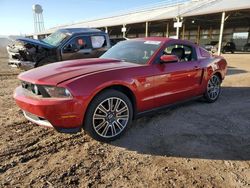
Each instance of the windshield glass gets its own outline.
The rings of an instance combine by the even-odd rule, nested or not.
[[[111,58],[118,59],[124,61],[130,62],[138,64],[146,64],[147,62],[159,47],[161,43],[160,41],[148,41],[130,40],[126,40],[128,41],[124,41],[120,42],[114,46],[100,57],[101,58]]]
[[[44,39],[42,41],[49,44],[53,46],[57,46],[68,36],[67,34],[60,31],[57,31],[53,33]]]

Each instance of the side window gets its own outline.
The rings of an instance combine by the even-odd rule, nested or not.
[[[196,54],[192,47],[187,45],[177,44],[173,44],[168,46],[167,46],[164,51],[164,54],[169,55],[175,55],[179,58],[180,62],[184,62],[196,60],[197,58]]]
[[[76,49],[75,52],[76,50],[79,51],[77,50],[87,49],[91,49],[92,47],[91,48],[91,43],[89,37],[85,36],[81,36],[74,38],[67,44],[66,45],[64,49],[65,50],[71,50],[71,48]]]
[[[77,52],[81,50],[91,50],[92,48],[90,38],[89,36],[80,36],[76,37],[72,39],[64,46],[62,50],[63,50],[63,53],[73,53]]]
[[[100,35],[98,36],[91,36],[91,41],[93,49],[94,48],[99,48],[106,47],[107,46],[107,42],[106,41],[105,36]]]
[[[90,40],[88,36],[79,36],[81,37],[76,37],[75,40],[71,41],[74,42],[79,50],[86,49],[91,49],[91,44]]]

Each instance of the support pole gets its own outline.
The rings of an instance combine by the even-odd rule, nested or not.
[[[183,26],[182,30],[183,28],[182,33],[182,38],[184,41],[185,37],[185,24],[183,24]]]
[[[41,22],[40,15],[42,14],[37,14],[38,20],[38,32],[41,32]]]
[[[250,28],[249,26],[248,36],[247,43],[249,43],[250,39]]]
[[[197,34],[196,43],[199,44],[200,40],[200,25],[198,25]]]
[[[179,26],[177,26],[176,29],[176,38],[179,39]],[[179,15],[177,18],[177,23],[181,22],[180,21]]]
[[[126,38],[126,26],[127,25],[123,24],[123,28],[122,32],[123,34],[123,38]]]
[[[168,21],[166,28],[166,36],[168,39],[169,35],[169,23]]]
[[[212,27],[210,25],[209,34],[209,39],[211,43],[212,37]]]
[[[220,33],[219,39],[218,50],[218,55],[222,54],[221,53],[222,42],[223,36],[224,25],[225,19],[225,11],[224,13],[223,11],[221,20]]]
[[[111,35],[112,31],[112,29],[109,29],[108,32],[109,35]]]
[[[145,37],[148,37],[148,22],[146,22],[145,29]]]
[[[42,22],[42,31],[46,30],[45,29],[44,23],[43,14],[41,14]]]

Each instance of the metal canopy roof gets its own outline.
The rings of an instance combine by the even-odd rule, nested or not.
[[[188,16],[192,16],[210,14],[217,13],[225,11],[234,11],[239,10],[250,9],[250,0],[216,0],[210,2],[206,5],[199,8],[200,7],[194,7],[194,10],[189,12],[183,13],[182,15],[183,17]]]
[[[164,6],[149,8],[149,9],[130,12],[115,16],[112,16],[104,18],[91,20],[82,21],[80,22],[67,25],[64,25],[52,28],[44,32],[38,34],[43,34],[50,33],[58,29],[63,28],[85,27],[98,28],[103,27],[116,26],[126,24],[141,23],[141,22],[161,20],[170,19],[174,18],[178,16],[186,17],[200,15],[211,14],[226,11],[232,11],[246,9],[250,9],[250,0],[192,0],[187,2],[176,4],[172,6],[168,4]]]

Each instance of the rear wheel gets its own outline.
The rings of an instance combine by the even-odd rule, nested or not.
[[[204,95],[204,97],[206,100],[206,101],[211,103],[216,101],[218,99],[221,92],[221,80],[219,76],[215,74],[215,75],[212,76],[208,82],[206,91]]]
[[[114,140],[120,137],[125,131],[132,122],[132,118],[133,110],[131,102],[128,97],[124,94],[118,91],[114,90],[106,90],[95,97],[91,103],[86,113],[84,124],[83,128],[89,135],[95,139],[100,141],[107,142]]]

